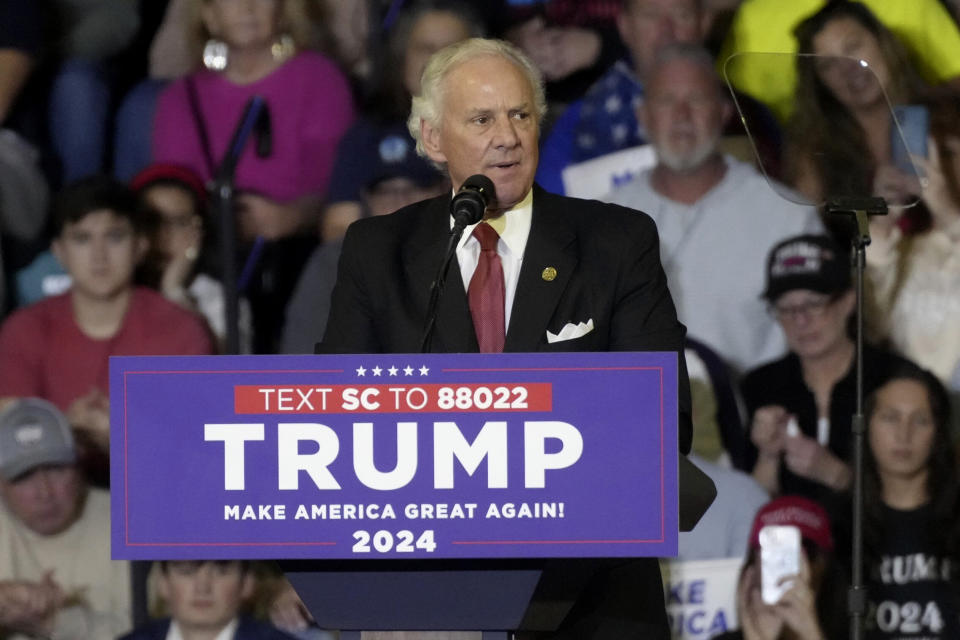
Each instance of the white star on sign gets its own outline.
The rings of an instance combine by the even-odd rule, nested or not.
[[[413,368],[408,365],[403,369],[405,376],[412,376],[413,372]]]
[[[375,366],[372,370],[374,376],[380,376],[382,372],[382,370],[379,366]]]
[[[366,370],[362,365],[356,369],[356,372],[358,376],[365,376],[366,372]]]
[[[390,376],[396,376],[398,371],[397,367],[393,366],[391,366],[388,370]]]
[[[424,364],[419,370],[421,376],[425,376],[428,374],[429,370]]]

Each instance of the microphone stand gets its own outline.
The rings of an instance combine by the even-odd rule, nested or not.
[[[870,244],[869,215],[886,215],[888,211],[885,199],[877,197],[844,197],[828,199],[824,207],[828,214],[854,216],[856,231],[852,237],[853,259],[855,263],[856,303],[855,357],[856,365],[855,385],[856,395],[855,412],[851,421],[854,461],[852,501],[852,566],[851,585],[848,591],[848,611],[850,618],[850,639],[862,640],[864,630],[864,619],[867,607],[867,592],[863,578],[863,461],[866,427],[863,411],[863,283],[865,264],[865,249]]]
[[[238,354],[240,350],[239,341],[239,295],[237,275],[237,263],[235,250],[237,234],[234,206],[235,174],[241,154],[257,123],[265,115],[266,101],[256,94],[248,101],[226,152],[214,177],[212,198],[213,202],[212,209],[217,212],[219,225],[222,271],[225,302],[224,310],[226,333],[224,354]]]
[[[449,266],[456,252],[456,248],[468,223],[464,216],[457,216],[449,237],[443,261],[431,285],[430,296],[428,304],[423,336],[421,342],[420,353],[429,353],[431,348],[433,334],[435,327],[439,304],[439,300],[444,288]]]

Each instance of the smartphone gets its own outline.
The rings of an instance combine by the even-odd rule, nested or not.
[[[792,585],[792,580],[783,580],[784,577],[797,576],[800,570],[801,538],[799,529],[792,525],[767,525],[760,530],[759,535],[761,567],[761,598],[767,604],[775,604]]]
[[[929,113],[926,107],[922,105],[899,105],[892,108],[898,127],[894,126],[890,129],[892,158],[896,167],[911,175],[919,174],[920,170],[913,162],[909,155],[927,157],[927,145],[930,123]]]

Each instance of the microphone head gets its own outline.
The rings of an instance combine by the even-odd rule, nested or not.
[[[482,218],[487,207],[496,203],[496,197],[494,184],[489,178],[481,174],[477,174],[465,179],[451,203],[451,212],[456,223],[462,227],[479,222]]]
[[[482,174],[476,174],[467,178],[463,183],[457,193],[467,190],[479,192],[488,206],[496,202],[496,196],[495,187],[492,181],[486,176]]]

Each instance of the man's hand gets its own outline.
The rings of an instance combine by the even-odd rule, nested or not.
[[[785,443],[784,451],[787,468],[797,475],[823,484],[837,491],[846,489],[850,482],[850,471],[846,464],[815,440],[801,434],[787,437]]]
[[[290,583],[284,578],[283,585],[271,603],[269,609],[269,616],[272,623],[283,631],[294,632],[306,629],[313,619],[306,607]]]
[[[66,413],[67,418],[74,430],[83,435],[99,449],[105,452],[109,452],[110,433],[109,398],[97,388],[92,388],[88,393],[76,399],[71,405]]]
[[[562,79],[576,71],[590,67],[598,60],[602,47],[601,37],[595,31],[578,27],[548,27],[541,16],[537,16],[509,30],[508,37],[530,57],[543,74],[546,80],[551,81]]]
[[[0,629],[7,629],[33,635],[47,636],[51,632],[56,613],[63,604],[65,599],[63,591],[53,579],[52,571],[47,573],[41,582],[34,582],[19,580],[10,580],[0,581]]]

